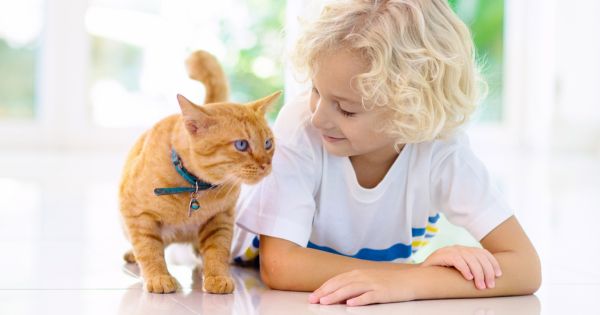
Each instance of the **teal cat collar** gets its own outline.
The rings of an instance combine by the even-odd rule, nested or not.
[[[192,212],[198,211],[201,207],[197,199],[200,191],[217,188],[219,185],[214,185],[201,180],[190,172],[184,167],[181,159],[174,149],[171,150],[171,160],[175,168],[179,175],[192,185],[191,187],[179,187],[157,188],[154,189],[154,194],[157,196],[175,194],[190,192],[190,201],[188,209],[188,216],[192,216]]]

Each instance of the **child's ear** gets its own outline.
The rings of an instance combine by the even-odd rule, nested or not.
[[[205,109],[200,106],[196,105],[183,96],[178,93],[177,99],[180,106],[185,126],[189,133],[193,135],[202,134],[206,132],[209,128],[217,123],[216,119],[210,116],[210,113]]]
[[[278,91],[270,95],[249,103],[247,105],[254,109],[255,111],[261,115],[265,115],[265,114],[275,102],[279,97],[281,95],[281,91]]]

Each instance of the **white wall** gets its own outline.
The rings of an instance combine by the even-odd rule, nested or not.
[[[574,0],[570,1],[559,1],[557,8],[556,25],[553,31],[557,38],[556,45],[557,62],[556,103],[556,110],[553,123],[554,127],[552,136],[557,148],[562,150],[590,152],[600,155],[600,19],[597,14],[600,10],[600,1],[590,0]]]

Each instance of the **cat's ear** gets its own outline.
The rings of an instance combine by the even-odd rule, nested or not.
[[[177,99],[180,106],[185,126],[189,133],[193,135],[197,134],[201,134],[207,131],[213,125],[217,124],[217,120],[209,115],[211,114],[200,106],[196,105],[183,96],[178,93]]]
[[[281,91],[278,91],[268,96],[262,98],[258,100],[249,103],[246,105],[252,108],[261,115],[264,115],[267,111],[275,102],[279,97],[281,95]]]

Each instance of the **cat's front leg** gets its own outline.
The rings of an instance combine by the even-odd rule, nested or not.
[[[136,262],[138,263],[144,280],[147,291],[154,293],[171,293],[176,291],[179,285],[176,279],[169,274],[164,257],[164,244],[160,235],[160,228],[158,223],[146,216],[142,215],[137,217],[133,220],[126,222]]]
[[[233,208],[227,211],[219,213],[209,220],[200,230],[195,246],[194,246],[201,256],[203,263],[203,288],[206,292],[222,294],[234,292],[234,282],[229,273],[229,267],[230,249],[233,232]]]

